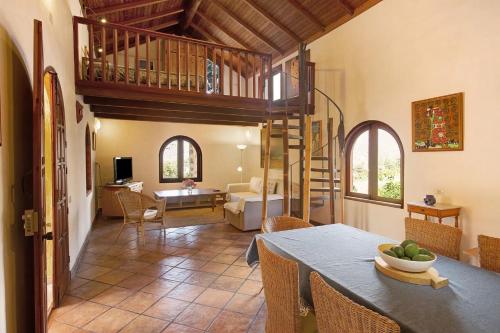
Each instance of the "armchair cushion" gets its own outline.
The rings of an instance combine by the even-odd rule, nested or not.
[[[249,187],[249,191],[256,193],[261,193],[262,189],[262,178],[258,177],[252,177],[250,180]]]
[[[229,193],[242,192],[248,192],[250,191],[249,187],[250,183],[231,183],[233,184],[228,184],[226,188],[226,191],[229,195]]]

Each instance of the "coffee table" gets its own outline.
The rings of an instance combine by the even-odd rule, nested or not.
[[[154,195],[157,200],[166,199],[167,202],[166,209],[192,208],[203,207],[212,207],[212,211],[214,211],[216,204],[216,200],[220,195],[224,200],[226,192],[217,189],[207,188],[208,189],[197,188],[190,190],[186,189],[170,190],[164,190],[154,191]]]

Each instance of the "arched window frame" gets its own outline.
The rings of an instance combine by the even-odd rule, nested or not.
[[[402,143],[397,133],[388,125],[379,121],[370,120],[361,123],[354,127],[349,133],[346,138],[345,159],[345,173],[346,177],[345,186],[345,198],[353,200],[378,204],[393,207],[400,208],[404,208],[404,151]],[[384,130],[392,136],[398,145],[400,153],[400,183],[401,192],[400,199],[385,198],[378,195],[378,137],[377,133],[378,129]],[[368,194],[359,193],[351,191],[351,173],[352,149],[356,140],[366,131],[368,131],[369,141],[368,147],[369,161],[368,190]]]
[[[87,195],[91,193],[92,191],[92,168],[91,147],[91,141],[89,125],[87,123],[85,131],[85,157],[86,175],[85,180],[86,178],[86,187]]]
[[[202,152],[200,147],[195,140],[191,138],[186,136],[178,135],[170,138],[165,141],[160,148],[159,153],[159,183],[180,183],[186,179],[183,174],[183,158],[182,149],[178,149],[181,147],[180,142],[185,141],[189,142],[194,148],[196,152],[197,156],[197,177],[193,178],[189,178],[197,182],[202,182]],[[178,141],[177,159],[178,177],[176,178],[164,178],[163,175],[163,151],[168,145],[174,141]]]

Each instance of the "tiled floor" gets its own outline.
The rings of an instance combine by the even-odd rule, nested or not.
[[[114,238],[120,226],[120,220],[99,220],[92,230],[89,243],[81,263],[61,306],[52,312],[49,325],[49,332],[141,332],[188,333],[209,332],[213,333],[264,332],[265,316],[265,307],[259,268],[248,268],[243,255],[254,234],[241,232],[227,224],[221,223],[168,229],[165,235],[155,225],[147,228],[145,246],[138,241],[135,229],[131,227],[123,233],[119,241],[114,244]]]

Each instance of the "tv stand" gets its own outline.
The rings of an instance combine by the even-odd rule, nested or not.
[[[116,192],[123,190],[128,189],[132,191],[142,193],[143,187],[143,181],[130,181],[130,182],[119,184],[115,183],[111,183],[107,184],[102,187],[102,194],[100,204],[102,211],[102,217],[123,217],[123,213],[120,205],[116,196]]]

